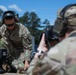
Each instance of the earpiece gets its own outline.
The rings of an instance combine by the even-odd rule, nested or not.
[[[19,16],[14,10],[13,13],[14,13],[16,22],[19,22]]]

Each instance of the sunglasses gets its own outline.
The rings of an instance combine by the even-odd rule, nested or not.
[[[6,24],[7,27],[10,27],[15,25],[15,23],[11,23],[13,24]]]
[[[15,17],[11,16],[8,16],[3,19],[9,20]]]

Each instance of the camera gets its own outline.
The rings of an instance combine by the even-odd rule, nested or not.
[[[42,34],[45,33],[45,42],[46,44],[48,49],[52,46],[52,42],[56,41],[59,42],[59,38],[55,36],[55,34],[53,32],[53,27],[55,26],[51,25],[50,25],[46,26],[46,27],[42,33],[40,35],[39,41],[40,40],[41,42]]]
[[[41,41],[43,33],[45,34],[45,42],[48,49],[51,47],[50,42],[52,41],[53,35],[52,30],[53,26],[49,25],[47,26],[45,27],[47,28],[44,28],[43,32],[40,34],[39,41]]]

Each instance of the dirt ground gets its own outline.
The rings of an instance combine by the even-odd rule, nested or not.
[[[25,75],[27,74],[23,74],[13,73],[3,73],[5,74],[0,74],[1,75]]]

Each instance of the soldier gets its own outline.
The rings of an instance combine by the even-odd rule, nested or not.
[[[3,13],[2,22],[2,26],[0,28],[0,35],[3,40],[1,42],[3,41],[4,42],[4,46],[7,50],[10,55],[14,58],[14,61],[11,63],[13,64],[17,67],[15,68],[20,68],[18,67],[24,68],[25,71],[29,66],[29,63],[31,59],[30,58],[32,47],[32,37],[28,29],[23,24],[19,23],[19,21],[18,14],[17,14],[12,11],[6,11]],[[3,47],[3,42],[2,45]]]
[[[33,70],[33,75],[76,75],[76,4],[70,4],[66,6],[60,11],[59,15],[60,14],[61,19],[57,20],[58,21],[56,25],[54,27],[54,34],[55,32],[58,36],[63,37],[65,37],[65,39],[63,40],[55,46],[50,49],[47,53],[46,55],[45,52],[47,50],[46,45],[44,39],[45,39],[45,35],[43,35],[42,39],[38,48],[38,50],[42,51],[41,50],[45,51],[44,52],[44,56],[42,57],[44,58],[40,57],[40,61],[39,59]]]

